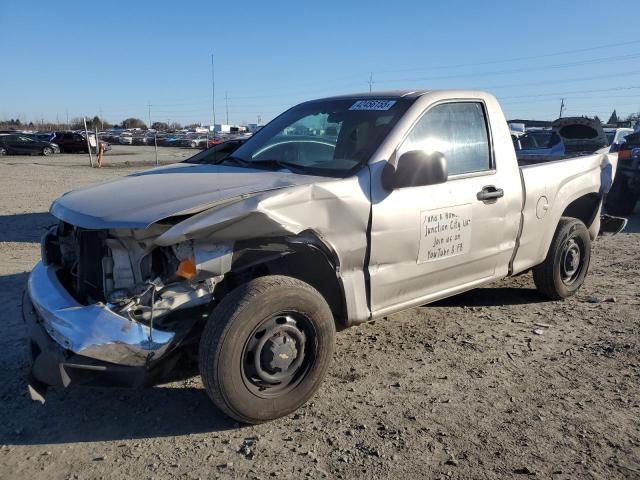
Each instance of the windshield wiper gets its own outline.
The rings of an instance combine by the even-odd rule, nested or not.
[[[240,166],[245,167],[246,167],[250,166],[250,162],[247,161],[239,157],[231,155],[229,155],[215,162],[215,164],[221,164],[226,162],[233,163]]]
[[[259,160],[255,160],[247,163],[251,166],[256,166],[257,169],[263,166],[274,166],[282,169],[286,169],[290,170],[295,173],[296,173],[302,170],[303,172],[305,167],[296,163],[283,160],[273,159],[263,159]]]

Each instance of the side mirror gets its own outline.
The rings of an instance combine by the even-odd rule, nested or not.
[[[448,177],[448,171],[446,157],[440,152],[427,153],[421,150],[414,150],[403,153],[398,160],[395,169],[391,164],[387,164],[383,171],[383,186],[388,190],[397,189],[407,187],[432,185],[446,182]]]

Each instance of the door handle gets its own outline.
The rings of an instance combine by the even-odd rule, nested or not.
[[[496,203],[497,199],[503,197],[504,193],[503,189],[491,185],[489,186],[485,186],[481,191],[477,193],[476,197],[477,199],[486,203]]]

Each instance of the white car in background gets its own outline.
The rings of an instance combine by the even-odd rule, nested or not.
[[[610,146],[610,152],[617,152],[621,144],[625,142],[626,137],[634,132],[634,128],[604,128],[604,131]]]
[[[118,140],[119,144],[127,145],[131,145],[133,142],[133,136],[129,133],[124,133],[119,136]]]

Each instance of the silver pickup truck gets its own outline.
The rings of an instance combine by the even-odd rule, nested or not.
[[[504,115],[494,96],[478,91],[399,91],[341,96],[306,102],[285,111],[244,143],[207,149],[185,162],[142,172],[66,194],[54,202],[50,211],[59,221],[42,239],[42,258],[30,275],[23,311],[30,327],[31,391],[36,397],[45,385],[85,385],[150,386],[172,367],[181,353],[198,351],[200,372],[209,397],[225,413],[241,422],[258,423],[289,414],[309,399],[320,385],[333,357],[335,330],[375,319],[530,270],[541,294],[559,300],[574,294],[583,283],[589,266],[591,243],[599,233],[601,204],[615,170],[616,154],[602,153],[536,160],[533,164],[519,166]]]

